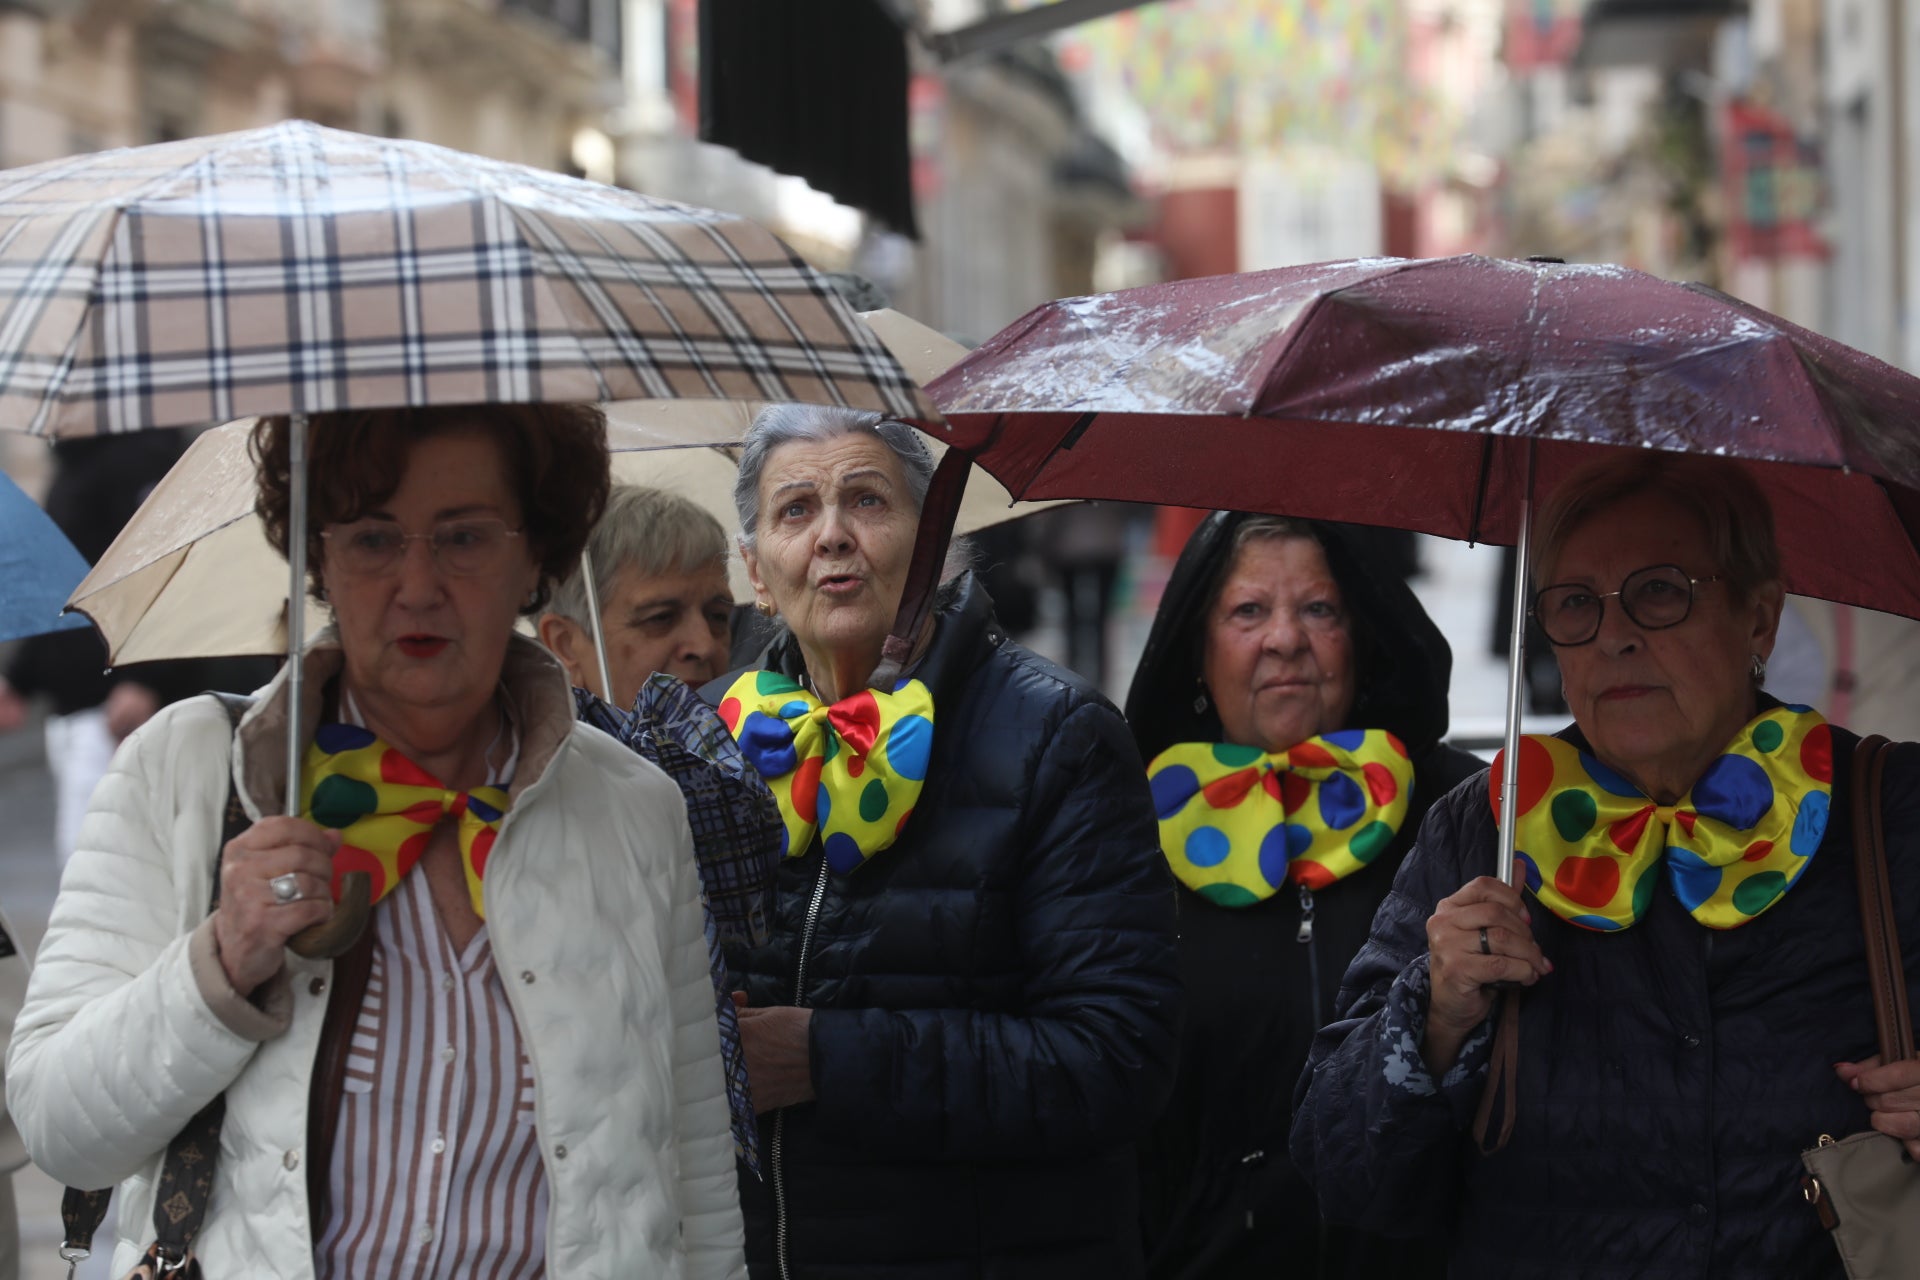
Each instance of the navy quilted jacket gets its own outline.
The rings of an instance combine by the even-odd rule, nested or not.
[[[1300,1086],[1291,1149],[1330,1213],[1390,1230],[1449,1225],[1452,1274],[1488,1278],[1714,1277],[1718,1280],[1843,1277],[1835,1248],[1801,1197],[1799,1153],[1824,1133],[1840,1136],[1868,1128],[1867,1109],[1833,1074],[1833,1062],[1865,1058],[1877,1050],[1852,856],[1850,734],[1836,729],[1832,817],[1826,839],[1793,890],[1750,925],[1721,932],[1702,927],[1663,889],[1640,924],[1614,935],[1578,929],[1534,904],[1533,931],[1556,970],[1523,996],[1518,1119],[1507,1148],[1482,1158],[1467,1131],[1486,1073],[1486,1026],[1443,1080],[1433,1081],[1420,1057],[1427,989],[1424,925],[1438,900],[1493,866],[1496,842],[1485,774],[1460,786],[1430,812],[1340,996],[1348,1016],[1320,1035]],[[1920,746],[1905,743],[1891,754],[1884,781],[1889,861],[1911,991],[1920,992]]]
[[[776,1239],[783,1235],[793,1280],[850,1277],[1115,1278],[1142,1274],[1132,1142],[1161,1107],[1172,1077],[1177,1010],[1172,881],[1158,850],[1154,814],[1131,735],[1113,708],[1076,677],[1006,640],[992,621],[990,600],[969,576],[947,593],[933,645],[915,674],[934,691],[936,735],[928,781],[901,840],[849,876],[827,875],[818,846],[778,871],[772,937],[765,946],[731,951],[728,959],[754,1005],[801,1004],[814,1008],[810,1046],[816,1102],[762,1117],[769,1178],[740,1180],[753,1276],[777,1276]],[[792,645],[774,650],[775,666],[797,672]]]

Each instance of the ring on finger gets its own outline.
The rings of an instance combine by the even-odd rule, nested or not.
[[[1478,931],[1480,954],[1489,955],[1493,954],[1490,944],[1488,929],[1482,926]]]
[[[293,873],[287,873],[270,878],[268,882],[274,901],[278,904],[287,904],[300,900],[302,895],[297,875]]]

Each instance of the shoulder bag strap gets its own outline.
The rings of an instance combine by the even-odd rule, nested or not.
[[[1852,796],[1857,880],[1881,1061],[1891,1062],[1914,1057],[1913,1026],[1886,858],[1881,797],[1885,761],[1892,744],[1877,734],[1860,742],[1853,756]]]
[[[157,1250],[162,1261],[178,1264],[186,1255],[204,1219],[211,1193],[213,1158],[217,1154],[225,1104],[221,1094],[194,1116],[168,1146],[156,1195],[154,1215]],[[59,1256],[69,1263],[69,1276],[77,1262],[90,1256],[93,1239],[106,1215],[112,1189],[88,1190],[66,1188],[61,1210],[65,1234]],[[250,824],[230,772],[208,914],[218,907],[220,892],[219,860],[226,844],[244,832]],[[253,700],[225,693],[212,693],[226,712],[233,733]]]

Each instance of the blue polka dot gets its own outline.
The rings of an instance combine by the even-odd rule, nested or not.
[[[1284,824],[1270,829],[1261,841],[1258,859],[1260,873],[1267,883],[1277,889],[1284,885],[1288,864],[1292,856],[1290,832],[1301,829],[1288,824]]]
[[[1171,765],[1150,776],[1150,790],[1157,815],[1162,820],[1170,819],[1199,791],[1200,785],[1195,771],[1185,765]]]
[[[933,727],[930,721],[920,715],[906,715],[896,722],[889,731],[885,748],[886,759],[895,774],[908,780],[921,781],[926,777],[930,756]]]
[[[777,715],[783,720],[791,720],[804,716],[811,708],[807,701],[795,699],[783,704],[778,708]]]
[[[780,855],[783,859],[792,855],[791,842],[791,836],[788,828],[784,822],[780,825]]]
[[[828,825],[832,808],[831,793],[823,781],[818,787],[816,794],[816,825],[823,830]]]
[[[1744,756],[1728,754],[1717,758],[1693,787],[1691,794],[1695,808],[1702,816],[1715,819],[1741,831],[1750,830],[1767,814],[1774,802],[1774,788],[1765,770],[1756,762]]]
[[[1534,860],[1524,851],[1515,850],[1515,861],[1523,870],[1527,887],[1532,892],[1539,894],[1542,884],[1542,878],[1538,867]]]
[[[1321,818],[1330,829],[1338,831],[1354,825],[1365,812],[1366,799],[1359,786],[1345,773],[1332,773],[1317,788]]]
[[[467,806],[469,811],[484,822],[496,822],[502,819],[503,813],[477,796],[469,794],[467,798]]]
[[[315,743],[323,751],[331,754],[364,748],[376,742],[376,735],[364,727],[341,723],[319,725],[315,734]]]
[[[1366,733],[1365,729],[1344,729],[1321,735],[1323,740],[1345,751],[1351,752],[1363,745]]]
[[[1311,829],[1303,825],[1290,823],[1283,826],[1286,834],[1287,854],[1289,860],[1300,857],[1308,851],[1313,841],[1314,834]]]
[[[784,722],[754,710],[748,713],[736,738],[743,753],[764,778],[777,778],[791,772],[798,764],[798,756],[793,744],[793,734]]]
[[[1805,714],[1813,709],[1808,705],[1801,704],[1784,704],[1784,710],[1798,714]]]
[[[1723,875],[1722,868],[1706,863],[1695,854],[1679,846],[1669,846],[1665,852],[1671,885],[1678,899],[1689,911],[1693,911],[1709,900],[1720,887]]]
[[[825,856],[829,867],[834,873],[847,874],[860,867],[863,859],[858,843],[853,837],[843,832],[835,832],[826,837],[824,843]]]
[[[1603,916],[1586,914],[1567,917],[1570,923],[1597,931],[1616,931],[1624,927],[1619,923]]]
[[[1802,799],[1790,838],[1790,851],[1799,857],[1810,857],[1819,848],[1828,827],[1830,815],[1830,797],[1825,792],[1811,792]]]
[[[1587,752],[1581,752],[1579,757],[1582,766],[1593,781],[1609,794],[1629,798],[1644,798],[1644,794],[1632,783]]]
[[[1187,860],[1195,866],[1205,868],[1216,866],[1225,860],[1231,849],[1231,844],[1225,834],[1218,829],[1210,826],[1201,826],[1190,832],[1184,841],[1183,851]]]

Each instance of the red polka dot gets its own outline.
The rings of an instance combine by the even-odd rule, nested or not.
[[[396,873],[404,876],[419,860],[427,850],[431,840],[431,832],[420,832],[406,838],[397,847],[395,857]]]
[[[423,801],[408,807],[399,815],[420,825],[429,826],[435,825],[447,811],[440,803],[433,801]]]
[[[842,740],[844,746],[849,747],[858,758],[870,754],[877,739],[881,720],[880,709],[871,690],[865,690],[830,706],[828,715],[829,721]]]
[[[1287,878],[1294,883],[1301,885],[1311,890],[1321,890],[1334,883],[1336,877],[1330,869],[1318,863],[1302,858],[1296,858],[1288,864]]]
[[[895,837],[898,838],[912,814],[912,809],[908,809],[901,817],[899,821],[896,825]]]
[[[1519,743],[1517,814],[1523,815],[1531,811],[1541,800],[1551,786],[1554,771],[1552,757],[1546,746],[1524,736]],[[1490,800],[1493,811],[1497,816],[1501,808],[1504,774],[1504,750],[1496,755],[1490,773]]]
[[[335,900],[340,899],[343,876],[349,872],[358,871],[367,873],[371,880],[371,900],[378,901],[386,891],[386,872],[380,861],[366,850],[350,845],[343,844],[336,852],[333,862],[332,894]]]
[[[476,834],[471,847],[469,858],[476,877],[484,877],[486,865],[496,838],[496,832],[491,828],[484,828]]]
[[[1410,758],[1406,747],[1396,736],[1387,732],[1384,736],[1387,742],[1394,751],[1404,758]]]
[[[1761,840],[1751,845],[1742,856],[1742,860],[1748,862],[1757,862],[1763,860],[1773,852],[1774,846],[1771,841]]]
[[[1312,794],[1312,781],[1298,774],[1288,773],[1281,778],[1281,795],[1284,813],[1290,816],[1301,808]]]
[[[1392,773],[1386,766],[1373,762],[1363,765],[1362,773],[1375,805],[1383,808],[1390,804],[1399,796],[1399,785]]]
[[[1623,853],[1632,853],[1637,847],[1654,812],[1654,807],[1649,805],[1609,825],[1608,834],[1610,841]]]
[[[1675,815],[1676,824],[1680,827],[1686,838],[1693,839],[1699,814],[1693,810],[1678,810]]]
[[[846,767],[850,778],[859,779],[865,771],[865,757],[861,754],[850,754],[847,759]]]
[[[1591,857],[1573,857],[1562,860],[1554,875],[1555,888],[1567,899],[1577,904],[1596,909],[1603,907],[1612,900],[1619,888],[1619,863],[1609,855]]]
[[[1289,749],[1287,756],[1290,764],[1296,768],[1334,768],[1337,762],[1327,750],[1313,742],[1302,742]]]
[[[742,705],[739,699],[732,697],[726,697],[718,708],[718,713],[730,734],[737,734],[740,719],[742,712]]]
[[[380,762],[381,780],[388,783],[441,788],[442,783],[399,752],[389,749],[383,755]]]
[[[1800,751],[1802,768],[1813,780],[1823,783],[1832,783],[1832,740],[1829,726],[1821,724],[1810,731],[1802,743]]]
[[[1242,803],[1250,793],[1259,777],[1257,770],[1249,768],[1235,771],[1211,782],[1203,788],[1202,793],[1207,803],[1215,809],[1229,809]]]
[[[819,756],[812,756],[802,761],[793,772],[790,782],[790,799],[796,815],[805,823],[812,824],[817,821],[817,805],[819,782],[825,759]]]
[[[1282,775],[1274,771],[1270,770],[1261,776],[1261,785],[1264,791],[1274,800],[1284,805],[1282,789]]]

